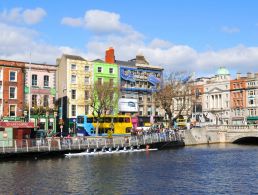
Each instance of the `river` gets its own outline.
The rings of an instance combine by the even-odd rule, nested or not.
[[[23,160],[0,162],[0,194],[34,195],[43,194],[108,194],[117,195],[124,194],[133,195],[140,194],[144,195],[169,194],[253,194],[258,193],[258,146],[248,146],[228,144],[219,144],[217,145],[206,145],[167,150],[143,152],[118,154],[109,154],[94,156],[90,156],[67,158],[40,159]]]

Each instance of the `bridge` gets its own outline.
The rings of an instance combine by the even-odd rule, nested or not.
[[[199,128],[194,128],[187,132],[186,130],[185,140],[186,144],[187,145],[192,145],[208,143],[247,143],[249,142],[258,144],[258,125],[221,125],[219,126],[213,125],[211,126],[207,126]]]

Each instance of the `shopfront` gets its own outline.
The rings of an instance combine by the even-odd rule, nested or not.
[[[250,116],[248,117],[247,118],[247,124],[252,125],[257,125],[258,123],[258,116]]]

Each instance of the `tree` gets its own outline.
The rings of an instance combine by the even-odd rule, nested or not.
[[[93,86],[93,89],[91,94],[91,98],[90,106],[92,109],[92,115],[97,118],[96,135],[98,135],[99,124],[99,120],[101,116],[101,115],[112,114],[114,113],[114,110],[118,104],[118,91],[119,93],[118,87],[113,85],[113,83],[107,82],[102,83],[96,82],[95,82]]]
[[[183,72],[179,73],[171,73],[168,79],[166,80],[162,89],[155,93],[155,102],[157,106],[163,109],[168,117],[169,121],[169,126],[171,127],[172,126],[174,121],[181,116],[183,112],[188,116],[189,116],[189,111],[191,111],[194,95],[192,92],[193,82],[191,82],[191,75]]]

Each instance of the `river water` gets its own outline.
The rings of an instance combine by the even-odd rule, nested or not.
[[[258,194],[258,146],[228,145],[221,145],[211,145],[188,147],[167,150],[117,154],[107,154],[103,155],[66,158],[24,160],[4,162],[0,162],[0,194],[34,195],[43,194],[109,194],[115,195],[126,194],[130,195],[139,194],[145,195],[168,194]]]

